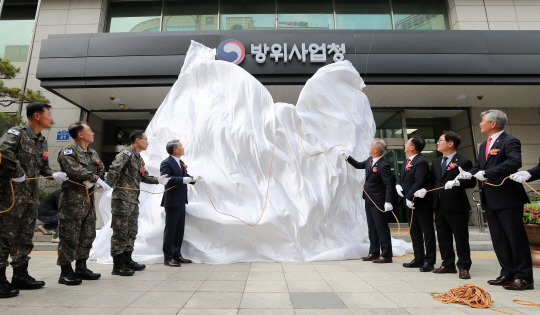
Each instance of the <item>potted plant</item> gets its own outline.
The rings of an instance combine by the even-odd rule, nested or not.
[[[530,244],[531,254],[533,262],[533,266],[540,267],[540,204],[534,203],[524,204],[523,221]]]

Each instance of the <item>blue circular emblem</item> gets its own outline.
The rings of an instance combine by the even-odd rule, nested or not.
[[[219,59],[225,61],[233,63],[238,64],[242,62],[245,56],[245,50],[243,44],[238,41],[233,39],[229,39],[222,42],[219,46],[217,50],[217,54]]]

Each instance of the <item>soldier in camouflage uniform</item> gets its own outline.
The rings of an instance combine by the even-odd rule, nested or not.
[[[0,166],[0,211],[8,210],[13,201],[12,192],[10,181],[12,182],[15,201],[12,209],[0,214],[0,298],[18,295],[18,289],[38,289],[46,284],[42,281],[37,281],[28,274],[28,267],[29,255],[33,248],[32,240],[38,211],[38,200],[39,190],[38,180],[25,180],[29,178],[44,176],[52,176],[58,181],[67,180],[66,173],[53,173],[49,166],[47,142],[41,131],[51,127],[53,120],[50,110],[51,106],[45,103],[36,102],[27,106],[28,126],[10,128],[0,139],[0,151],[2,158]],[[11,258],[11,264],[14,269],[11,286],[6,277],[6,269],[9,255]]]
[[[58,216],[59,222],[59,231],[60,239],[58,249],[58,257],[57,264],[61,266],[61,272],[59,280],[60,284],[72,285],[81,284],[81,279],[90,280],[96,280],[102,275],[93,272],[87,268],[86,264],[92,244],[96,235],[96,217],[93,193],[88,199],[86,195],[93,192],[96,184],[105,190],[111,189],[103,180],[105,169],[96,151],[87,147],[94,141],[94,134],[89,126],[84,122],[80,121],[70,125],[68,129],[70,135],[76,143],[65,147],[58,153],[58,161],[61,168],[71,180],[80,184],[65,181],[62,185],[62,191],[60,195]],[[76,268],[74,273],[71,264],[76,259]]]
[[[149,175],[145,167],[144,161],[140,155],[140,152],[147,149],[148,145],[148,141],[146,135],[141,130],[136,130],[130,134],[131,146],[121,151],[115,158],[111,166],[107,175],[107,184],[114,188],[111,201],[112,215],[111,226],[113,230],[113,234],[111,238],[111,255],[113,258],[114,263],[112,275],[129,276],[136,272],[144,269],[145,265],[133,261],[132,256],[135,241],[138,229],[139,205],[139,190],[132,190],[115,187],[123,187],[135,189],[139,189],[141,181],[150,184],[156,184],[160,183],[164,185],[168,182],[168,178],[164,175],[158,178]]]

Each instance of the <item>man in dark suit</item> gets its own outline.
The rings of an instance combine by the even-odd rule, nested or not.
[[[508,121],[506,114],[499,110],[489,110],[481,113],[482,119],[480,126],[481,132],[489,136],[486,142],[481,144],[477,161],[474,167],[468,172],[462,174],[457,178],[465,178],[474,174],[475,178],[481,181],[481,196],[495,252],[501,267],[500,275],[497,279],[487,281],[491,285],[502,285],[505,289],[516,290],[534,289],[532,263],[528,239],[523,224],[523,205],[529,201],[522,184],[506,180],[502,186],[493,186],[489,184],[500,184],[504,178],[516,172],[522,166],[521,155],[521,145],[519,140],[504,132],[504,128]]]
[[[436,149],[444,155],[434,160],[430,172],[428,189],[432,189],[445,186],[445,190],[438,190],[431,192],[433,199],[433,207],[435,211],[435,219],[437,231],[437,237],[442,260],[441,266],[432,272],[437,273],[457,273],[455,261],[455,254],[453,246],[453,237],[455,239],[458,258],[457,265],[459,269],[459,279],[470,279],[469,272],[471,265],[468,224],[470,206],[465,189],[474,187],[477,182],[473,179],[455,179],[460,172],[460,168],[469,171],[472,167],[472,162],[456,152],[461,142],[461,138],[457,133],[450,131],[445,131],[439,138]],[[421,193],[417,196],[422,198]]]
[[[539,162],[538,166],[532,168],[526,171],[521,171],[510,175],[510,179],[511,179],[519,183],[523,182],[527,182],[534,181],[540,179],[540,159]]]
[[[420,272],[428,272],[433,270],[436,259],[436,247],[435,234],[433,224],[433,211],[431,202],[431,198],[429,195],[424,198],[417,198],[413,204],[413,197],[415,192],[428,186],[429,165],[426,159],[420,154],[425,146],[425,140],[418,136],[412,136],[405,144],[405,152],[408,158],[401,168],[400,173],[396,187],[397,192],[402,198],[402,202],[406,207],[407,215],[410,226],[410,234],[413,246],[414,258],[411,262],[402,264],[404,267],[409,268],[420,267]]]
[[[391,202],[393,198],[393,185],[390,167],[382,155],[386,149],[386,143],[383,139],[375,138],[370,147],[370,157],[361,163],[346,155],[347,161],[353,166],[358,169],[366,169],[366,176],[363,195],[362,196],[365,201],[365,205],[368,228],[368,232],[370,243],[370,247],[368,256],[361,259],[364,261],[373,261],[373,263],[392,263],[392,247],[390,234],[390,230],[388,226],[388,216],[387,211],[392,211],[393,209]]]
[[[165,187],[166,190],[163,196],[161,206],[165,207],[166,216],[165,223],[163,247],[164,257],[164,265],[174,267],[180,267],[182,263],[191,263],[191,260],[183,258],[181,254],[181,248],[184,234],[185,218],[185,206],[188,202],[187,191],[187,184],[194,184],[195,180],[187,173],[187,167],[180,158],[184,153],[184,149],[179,140],[172,140],[167,143],[166,147],[167,153],[171,155],[161,162],[160,169],[161,175],[167,175],[169,180]]]

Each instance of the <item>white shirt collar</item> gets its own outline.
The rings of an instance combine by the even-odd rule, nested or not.
[[[407,158],[411,161],[408,163],[412,162],[413,158],[417,156],[419,154],[414,154],[416,155],[413,155]]]
[[[180,166],[180,158],[172,155],[171,156]]]
[[[380,160],[382,157],[382,155],[378,157],[372,159],[372,165],[375,165],[379,159]]]
[[[496,133],[491,136],[490,136],[492,140],[491,139],[490,145],[488,149],[490,149],[496,141],[500,135],[504,132],[504,129]]]

